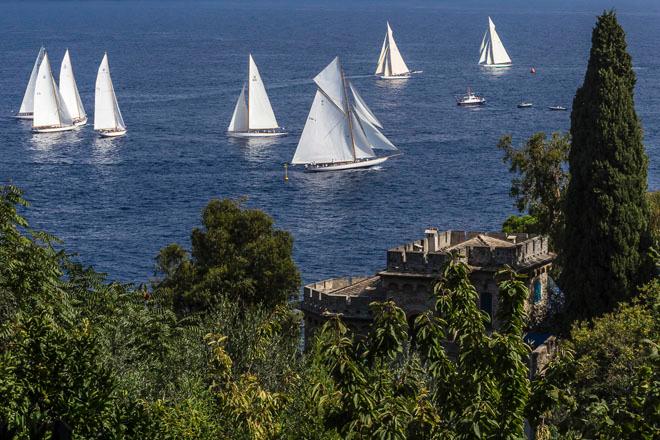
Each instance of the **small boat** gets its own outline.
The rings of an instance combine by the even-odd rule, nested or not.
[[[552,111],[566,111],[567,109],[566,107],[560,106],[549,106],[548,109]]]
[[[39,68],[45,54],[45,48],[41,47],[33,67],[19,111],[15,116],[18,119],[33,119],[35,87]]]
[[[101,137],[115,137],[125,135],[127,131],[115,94],[110,72],[107,53],[105,53],[98,70],[96,81],[95,92],[94,129],[98,132]]]
[[[61,66],[59,80],[59,91],[75,126],[81,126],[87,123],[87,117],[78,90],[69,53],[67,48]]]
[[[250,53],[249,58],[248,74],[247,101],[245,97],[245,84],[243,87],[236,104],[227,132],[229,136],[245,138],[252,137],[270,137],[286,135],[286,131],[278,125],[271,105],[258,69]]]
[[[387,23],[387,30],[382,47],[375,73],[380,79],[386,79],[390,80],[397,79],[403,79],[410,78],[413,72],[408,68],[402,56],[394,39],[392,30],[388,21]]]
[[[47,53],[45,52],[39,68],[37,77],[35,83],[34,106],[32,130],[37,133],[45,133],[58,132],[72,130],[76,128],[65,104],[56,85],[53,77],[49,60]]]
[[[535,67],[531,67],[530,72],[532,74],[536,74],[536,70]]]
[[[482,105],[486,103],[486,99],[482,97],[475,94],[472,89],[468,87],[466,95],[462,97],[456,97],[457,105],[462,106],[471,106]]]
[[[370,167],[381,164],[393,156],[377,156],[373,149],[399,151],[381,132],[382,125],[350,82],[346,78],[337,56],[329,65],[314,78],[317,88],[316,94],[292,161],[293,165],[305,165],[306,171],[313,172],[334,171]]]
[[[488,16],[488,27],[482,40],[480,51],[479,65],[487,67],[507,67],[512,65],[512,62],[499,36],[496,31],[495,26],[491,18]]]
[[[517,105],[518,108],[529,108],[533,107],[533,103],[529,102],[522,102]]]

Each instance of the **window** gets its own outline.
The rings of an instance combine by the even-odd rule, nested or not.
[[[486,312],[492,319],[492,297],[491,293],[486,292],[482,292],[480,295],[480,309]]]
[[[536,304],[542,301],[543,297],[543,287],[541,282],[539,278],[534,281],[533,288],[533,303]]]

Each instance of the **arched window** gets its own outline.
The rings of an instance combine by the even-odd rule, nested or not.
[[[533,303],[536,304],[542,301],[543,297],[543,287],[540,279],[536,279],[534,282],[533,287]]]

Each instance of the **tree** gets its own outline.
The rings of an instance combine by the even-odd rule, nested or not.
[[[570,148],[569,136],[556,133],[548,140],[544,132],[535,133],[521,148],[512,147],[512,137],[508,135],[501,137],[498,146],[504,153],[503,161],[510,164],[510,172],[518,175],[512,179],[510,194],[515,200],[517,209],[522,213],[527,213],[537,221],[534,222],[523,217],[524,221],[516,221],[514,217],[510,217],[504,226],[510,228],[514,226],[525,229],[511,232],[532,232],[550,235],[554,246],[560,234],[563,222],[562,207],[562,201],[568,180],[568,173],[564,170]]]
[[[618,23],[614,12],[606,12],[599,17],[592,35],[592,47],[583,85],[578,90],[574,99],[571,117],[571,132],[572,145],[569,156],[570,182],[567,189],[565,209],[565,233],[561,243],[561,260],[563,269],[560,279],[560,285],[566,296],[567,310],[575,318],[588,318],[613,310],[619,301],[629,299],[648,276],[648,209],[646,197],[647,181],[647,159],[642,141],[642,131],[634,108],[633,93],[635,78],[630,55],[626,51],[625,33]]]
[[[196,228],[191,232],[192,251],[189,255],[180,245],[172,244],[163,249],[157,258],[157,270],[164,278],[156,283],[155,289],[170,295],[177,311],[184,314],[194,311],[203,311],[214,307],[222,296],[227,296],[245,305],[259,304],[271,308],[288,300],[289,296],[297,291],[300,283],[300,276],[292,257],[293,240],[290,234],[274,228],[272,219],[262,211],[243,208],[241,201],[225,200],[211,200],[203,211],[202,216],[203,228]]]
[[[642,289],[642,294],[630,304],[622,303],[615,312],[604,315],[589,322],[574,323],[569,339],[560,342],[558,353],[534,384],[529,416],[530,420],[539,427],[539,432],[553,438],[632,439],[654,439],[660,437],[660,373],[658,352],[660,348],[660,280],[656,280]]]

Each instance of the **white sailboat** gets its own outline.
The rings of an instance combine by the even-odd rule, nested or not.
[[[247,101],[245,95],[245,85],[244,85],[235,107],[228,129],[228,135],[236,137],[266,137],[281,136],[286,134],[283,128],[279,127],[258,69],[250,53],[249,58],[247,92]]]
[[[493,67],[505,67],[510,66],[512,62],[499,36],[496,31],[495,25],[490,17],[488,17],[489,26],[482,40],[480,51],[479,65]]]
[[[113,137],[125,135],[127,130],[120,111],[118,105],[111,78],[107,54],[105,53],[99,68],[96,81],[95,94],[94,128],[103,137]]]
[[[33,122],[32,129],[38,133],[43,133],[65,131],[76,128],[60,94],[52,74],[50,63],[47,53],[44,53],[35,83]]]
[[[392,30],[388,21],[387,24],[387,31],[384,39],[375,74],[382,79],[398,79],[409,78],[413,72],[408,68],[402,56],[394,39]]]
[[[41,47],[33,67],[19,111],[15,117],[19,119],[32,119],[34,111],[34,102],[35,86],[39,68],[43,59],[45,52],[45,48]]]
[[[308,117],[292,161],[294,165],[298,164],[305,165],[308,171],[330,171],[369,167],[383,163],[392,156],[377,157],[373,150],[377,149],[399,151],[380,131],[381,124],[350,82],[346,79],[337,56],[329,65],[313,79],[318,88]]]
[[[59,80],[59,91],[73,121],[73,125],[80,126],[86,124],[87,118],[78,90],[68,49],[67,49],[61,64]]]

